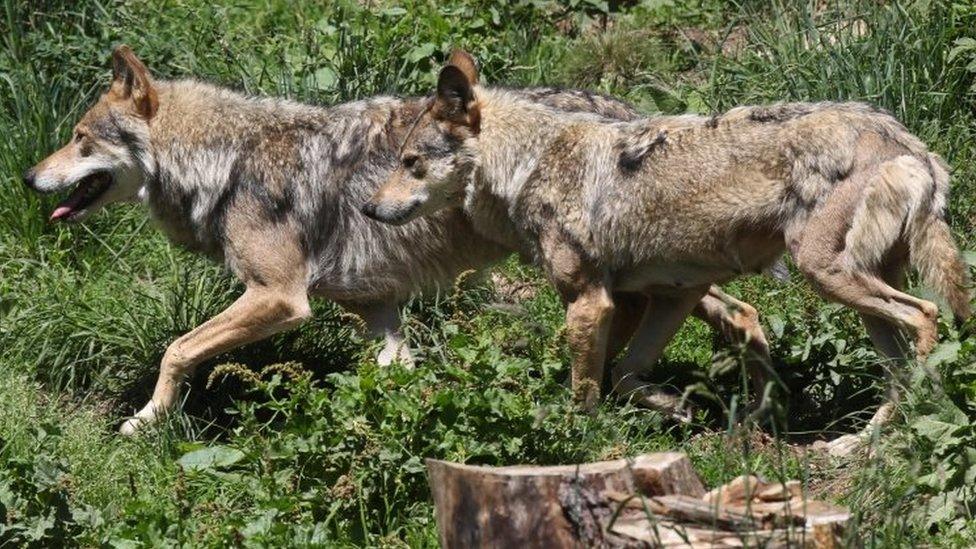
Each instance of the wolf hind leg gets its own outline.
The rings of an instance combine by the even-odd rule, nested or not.
[[[844,226],[838,223],[837,209],[831,212],[829,200],[826,214],[816,217],[807,227],[794,255],[798,268],[824,297],[853,308],[860,313],[873,343],[891,361],[896,362],[886,372],[888,397],[872,418],[867,427],[858,434],[841,437],[827,446],[833,455],[846,455],[863,446],[878,428],[893,419],[897,400],[897,376],[890,373],[900,371],[907,356],[907,346],[902,338],[907,335],[914,339],[916,360],[922,365],[937,342],[937,306],[933,303],[916,298],[899,290],[903,269],[899,260],[894,268],[874,273],[859,267],[844,252],[825,244],[843,237]],[[897,250],[889,250],[886,254],[890,260]]]
[[[860,316],[867,332],[874,346],[883,356],[891,367],[904,368],[906,362],[909,357],[909,343],[904,334],[897,326],[885,319],[861,312]],[[886,367],[885,372],[889,372],[892,368]]]
[[[167,349],[161,362],[160,371],[150,402],[120,427],[120,433],[127,435],[133,434],[141,428],[156,421],[163,415],[177,406],[183,380],[190,376],[201,362],[238,347],[264,339],[276,333],[295,327],[311,315],[307,295],[303,286],[291,290],[269,288],[262,286],[251,286],[227,309],[176,340]]]
[[[370,337],[383,338],[384,345],[375,358],[380,366],[388,366],[398,361],[408,368],[413,368],[415,360],[403,335],[401,329],[398,305],[393,303],[358,304],[342,303],[343,307],[362,319]]]
[[[883,367],[885,386],[885,400],[866,425],[859,433],[841,436],[828,444],[828,449],[831,454],[837,456],[847,455],[870,443],[871,438],[882,427],[893,422],[897,415],[897,404],[899,399],[900,373],[904,370],[910,356],[910,344],[904,332],[891,322],[883,318],[864,313],[859,313],[863,324],[874,346],[883,356],[885,360]],[[903,257],[895,261],[881,273],[885,282],[895,289],[900,291],[904,286],[905,274],[905,263]]]
[[[641,373],[649,369],[658,361],[666,346],[691,312],[705,295],[707,288],[699,288],[668,295],[656,294],[651,295],[634,337],[623,359],[611,370],[611,379],[614,392],[622,398],[630,399],[640,405],[660,411],[679,421],[685,422],[689,420],[687,412],[682,409],[680,399],[666,394],[651,390],[639,377]]]
[[[848,455],[869,444],[873,436],[883,427],[893,422],[897,414],[897,406],[899,399],[899,373],[904,367],[909,355],[909,344],[901,330],[896,326],[887,320],[860,312],[861,318],[867,332],[875,347],[884,355],[886,362],[883,366],[885,382],[885,400],[865,426],[857,433],[844,435],[827,444],[827,449],[830,454],[839,457]]]
[[[835,455],[846,455],[866,443],[877,429],[893,420],[898,395],[897,372],[902,368],[905,357],[901,348],[903,344],[902,332],[913,334],[916,344],[916,354],[919,364],[923,364],[925,359],[935,344],[937,333],[937,310],[934,304],[917,299],[892,288],[879,279],[867,274],[852,274],[846,273],[817,277],[817,283],[827,295],[858,310],[873,341],[880,351],[885,354],[891,353],[890,360],[898,363],[886,365],[886,400],[862,431],[856,435],[842,437],[830,444],[830,452]]]

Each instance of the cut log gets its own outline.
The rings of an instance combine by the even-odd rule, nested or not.
[[[614,511],[606,504],[605,492],[638,493],[649,496],[681,493],[700,498],[704,493],[704,488],[687,457],[679,453],[660,453],[640,456],[632,460],[618,460],[579,465],[544,467],[527,466],[495,467],[472,466],[435,460],[426,460],[442,547],[577,547],[581,542],[599,545],[607,543],[602,525]]]
[[[755,519],[744,509],[733,509],[729,506],[718,507],[706,502],[701,499],[682,495],[669,495],[651,498],[663,507],[661,514],[681,522],[692,523],[715,527],[730,531],[738,531],[755,528]]]
[[[767,502],[786,501],[796,497],[802,497],[802,486],[800,482],[795,480],[791,480],[784,483],[770,483],[756,493],[756,498],[762,501]]]
[[[705,494],[703,498],[706,502],[713,504],[722,504],[750,499],[757,491],[761,490],[766,487],[756,476],[750,475],[743,475],[736,478],[724,485],[718,487]]]
[[[428,460],[427,465],[442,548],[519,547],[741,547],[745,546],[839,548],[848,511],[840,506],[804,499],[800,482],[766,482],[754,476],[743,476],[706,494],[686,455],[675,453],[647,454],[633,459],[554,467],[519,466],[494,468]]]

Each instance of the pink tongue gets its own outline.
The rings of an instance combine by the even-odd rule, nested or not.
[[[52,213],[49,220],[58,220],[68,216],[72,212],[72,208],[65,206],[58,206]]]
[[[84,185],[79,185],[66,199],[60,203],[52,213],[49,219],[52,221],[56,220],[60,220],[68,216],[74,212],[75,208],[81,201],[85,194],[86,186]]]

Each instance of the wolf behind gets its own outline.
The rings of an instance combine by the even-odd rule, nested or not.
[[[156,81],[128,47],[120,46],[113,54],[114,79],[108,92],[81,118],[69,143],[24,174],[26,183],[42,193],[73,189],[51,214],[53,220],[80,221],[111,202],[128,200],[146,203],[153,219],[172,241],[225,263],[246,286],[244,294],[226,310],[172,343],[165,352],[152,400],[121,428],[129,434],[176,405],[182,380],[203,360],[298,325],[310,315],[308,296],[326,297],[362,317],[370,331],[387,339],[379,363],[412,360],[399,332],[397,304],[412,293],[450,280],[464,270],[483,267],[507,255],[507,249],[477,235],[460,210],[447,210],[412,226],[393,227],[367,219],[358,210],[397,164],[396,152],[408,128],[425,107],[426,99],[404,100],[382,97],[325,108],[276,99],[256,99],[194,81]],[[702,300],[699,314],[727,334],[764,349],[765,342],[753,309],[715,289]],[[512,93],[559,108],[589,110],[620,119],[634,118],[637,114],[623,102],[579,91],[532,89]],[[621,318],[618,346],[630,338],[626,322],[635,323],[642,309],[639,296],[631,296],[635,319]]]
[[[646,349],[642,341],[668,339],[709,285],[767,268],[787,250],[799,269],[824,297],[857,309],[876,348],[894,361],[903,362],[909,350],[906,335],[915,345],[916,358],[923,361],[937,342],[937,305],[902,292],[906,267],[914,265],[928,284],[945,297],[959,322],[971,317],[968,273],[944,219],[949,176],[944,162],[888,114],[861,103],[801,103],[737,108],[716,117],[665,116],[621,123],[585,113],[558,112],[499,90],[478,87],[475,67],[462,56],[442,69],[434,99],[412,128],[402,148],[400,167],[362,210],[383,222],[403,223],[462,203],[477,232],[535,257],[567,303],[567,337],[574,352],[573,381],[577,396],[587,407],[596,403],[615,291],[642,292],[650,296],[653,322],[642,323],[630,351]],[[619,381],[654,353],[629,354],[611,375]],[[867,432],[837,440],[834,448],[842,454],[864,441]],[[868,428],[887,422],[894,410],[891,401],[879,409]]]

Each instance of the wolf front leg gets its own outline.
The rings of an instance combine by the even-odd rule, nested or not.
[[[593,410],[598,404],[614,308],[609,274],[578,251],[580,247],[561,231],[549,229],[541,232],[540,247],[543,268],[566,305],[566,335],[572,356],[571,373],[571,385],[575,401],[587,411]]]
[[[246,344],[261,340],[281,331],[295,327],[311,315],[305,288],[297,286],[293,289],[279,289],[260,286],[251,286],[229,308],[173,342],[166,351],[161,363],[160,373],[151,400],[137,413],[122,424],[120,432],[127,435],[135,433],[138,429],[154,422],[177,405],[182,382],[204,360]]]
[[[571,379],[574,398],[585,410],[593,410],[599,402],[601,384],[606,356],[607,341],[614,307],[610,292],[602,283],[587,284],[581,291],[574,293],[574,297],[568,301],[566,316],[566,333],[572,356]]]
[[[712,285],[693,310],[692,314],[705,322],[722,335],[725,340],[730,343],[745,345],[758,358],[770,363],[769,345],[759,320],[758,311],[751,305],[723,292],[718,286]]]

